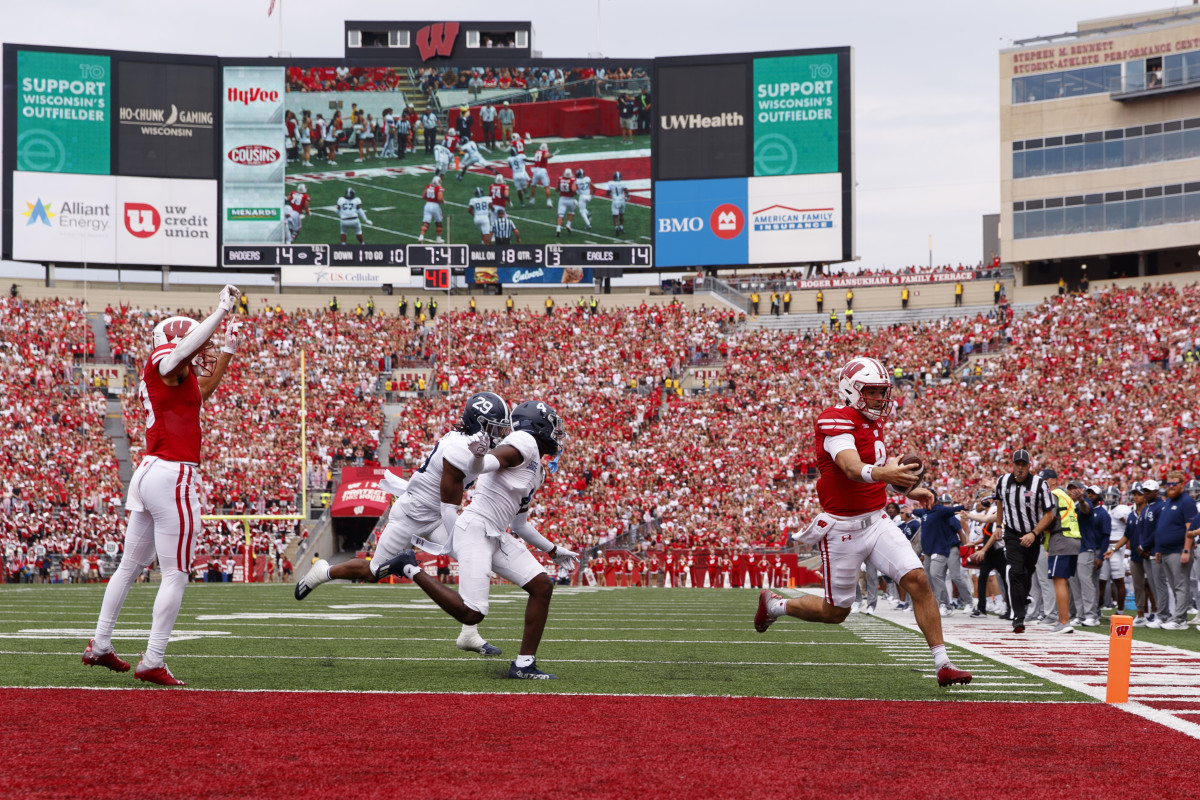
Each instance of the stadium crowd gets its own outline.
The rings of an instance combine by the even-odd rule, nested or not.
[[[748,328],[731,310],[678,305],[603,306],[596,312],[443,313],[427,325],[389,315],[263,312],[245,317],[244,343],[215,401],[205,408],[207,509],[225,513],[294,512],[298,498],[298,352],[308,352],[308,454],[317,489],[340,464],[372,464],[381,428],[380,376],[401,363],[429,365],[434,377],[426,391],[404,403],[391,442],[391,459],[407,473],[419,466],[433,440],[454,425],[467,396],[478,390],[495,390],[513,403],[532,398],[547,400],[565,419],[569,437],[557,472],[535,499],[534,517],[545,532],[578,550],[614,541],[646,553],[674,544],[713,549],[718,558],[735,558],[741,549],[779,546],[816,512],[812,420],[833,398],[833,371],[853,355],[872,353],[899,376],[890,450],[925,454],[930,487],[964,501],[994,484],[1009,451],[1023,446],[1065,476],[1105,486],[1164,476],[1171,469],[1200,473],[1200,438],[1188,388],[1200,357],[1200,288],[1165,285],[1058,296],[1019,318],[996,311],[973,317],[858,331],[783,332]],[[150,328],[166,309],[112,309],[108,338],[139,363],[148,349]],[[242,532],[232,523],[207,527],[204,547],[236,556]],[[144,422],[136,396],[123,402],[134,464],[138,460]],[[282,544],[291,525],[259,528],[257,549]],[[688,365],[720,363],[708,378],[683,387]],[[80,445],[112,449],[97,426]],[[965,363],[985,343],[996,356]],[[105,531],[119,538],[121,521],[114,513]],[[8,422],[3,433],[10,438],[24,431]],[[45,321],[27,320],[29,330],[47,329]],[[120,488],[108,483],[107,497],[119,497]],[[88,452],[70,462],[94,463]]]
[[[106,543],[119,543],[124,528],[121,519],[122,489],[114,446],[104,432],[106,401],[102,393],[91,390],[75,366],[96,351],[85,304],[79,300],[0,298],[0,462],[5,467],[0,482],[0,551],[4,556],[4,579],[11,581],[49,579],[52,566],[57,574],[63,556],[71,556],[66,567],[78,580],[99,579],[98,565],[92,566]]]

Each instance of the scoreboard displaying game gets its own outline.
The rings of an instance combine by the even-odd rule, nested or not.
[[[370,47],[343,59],[234,59],[4,45],[3,256],[41,262],[279,270],[287,284],[438,281],[444,267],[479,283],[572,283],[634,270],[831,262],[854,258],[850,49],[639,60],[549,60],[496,55],[443,41],[444,58],[428,42],[419,59]]]

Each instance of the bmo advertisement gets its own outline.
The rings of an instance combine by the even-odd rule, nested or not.
[[[848,47],[828,50],[656,60],[656,75],[662,96],[656,101],[653,149],[656,157],[654,226],[655,266],[665,268],[823,263],[854,259],[851,52]]]

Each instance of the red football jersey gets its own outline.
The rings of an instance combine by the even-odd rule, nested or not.
[[[520,137],[514,136],[512,140],[512,145],[517,151],[519,155],[525,155],[525,143]]]
[[[178,386],[167,386],[158,370],[158,363],[177,346],[170,343],[155,348],[144,369],[139,394],[147,414],[145,455],[156,456],[165,460],[199,463],[201,450],[200,411],[202,399],[197,378],[190,368],[184,381]]]
[[[296,191],[292,191],[288,196],[287,202],[297,213],[302,213],[308,210],[310,195]]]
[[[559,181],[558,186],[558,190],[561,196],[566,197],[574,197],[576,193],[577,183],[574,178],[561,177]]]
[[[547,169],[551,155],[548,150],[538,150],[535,155],[534,166],[536,168],[540,168]]]
[[[818,498],[825,512],[840,516],[856,516],[882,509],[886,503],[886,487],[882,482],[868,484],[850,480],[835,463],[825,447],[826,438],[846,434],[852,435],[859,458],[866,464],[883,465],[887,460],[886,448],[882,438],[883,424],[878,420],[869,422],[856,410],[845,407],[828,408],[820,414],[815,425],[815,446],[820,477],[817,482]]]
[[[430,202],[443,203],[442,187],[432,184],[428,184],[425,188],[423,195],[425,201]]]
[[[491,199],[491,204],[495,207],[506,207],[509,195],[508,185],[492,183],[489,188]]]

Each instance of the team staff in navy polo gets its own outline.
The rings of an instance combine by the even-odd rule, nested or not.
[[[1164,481],[1165,498],[1159,511],[1155,529],[1155,559],[1162,567],[1168,590],[1175,597],[1171,615],[1161,626],[1166,630],[1183,630],[1187,628],[1186,613],[1191,606],[1191,589],[1189,579],[1191,548],[1187,543],[1186,533],[1190,522],[1197,514],[1196,502],[1184,491],[1185,481],[1183,472],[1171,471]],[[1183,555],[1186,548],[1189,561],[1184,561]]]

